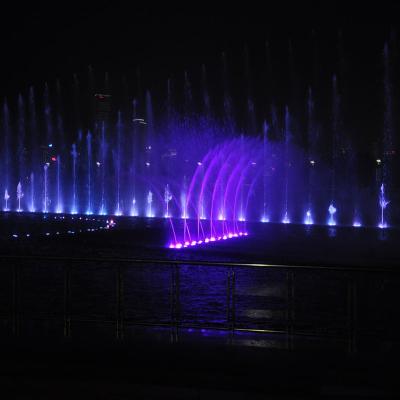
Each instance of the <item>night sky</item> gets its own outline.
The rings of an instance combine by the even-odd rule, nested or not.
[[[64,86],[69,86],[74,73],[86,78],[88,65],[93,66],[95,72],[102,76],[108,70],[112,79],[119,80],[122,75],[128,76],[128,89],[134,96],[136,70],[140,68],[143,87],[152,91],[156,100],[165,94],[166,81],[170,76],[180,82],[186,69],[195,82],[202,63],[206,65],[209,77],[210,92],[217,91],[221,80],[221,52],[227,52],[230,85],[234,97],[240,98],[246,89],[243,68],[243,51],[248,46],[251,83],[259,117],[264,118],[264,102],[271,94],[280,108],[288,103],[293,91],[297,91],[297,109],[303,107],[307,85],[314,85],[320,115],[327,119],[330,111],[330,89],[332,73],[337,73],[340,79],[339,84],[344,100],[344,113],[348,129],[354,132],[361,145],[382,126],[382,49],[385,40],[389,40],[393,50],[392,69],[397,67],[397,20],[400,13],[400,5],[393,2],[359,6],[329,2],[304,2],[295,6],[288,2],[271,3],[265,2],[263,7],[249,4],[219,6],[195,3],[183,7],[135,4],[127,7],[126,2],[100,0],[96,2],[40,2],[27,5],[17,4],[4,8],[1,15],[2,81],[1,94],[12,100],[19,92],[26,93],[30,85],[41,89],[46,81],[51,85],[58,77]],[[266,75],[265,40],[270,44],[273,75],[272,79]],[[289,41],[293,48],[293,76],[295,84],[291,84],[288,57]],[[337,39],[341,31],[342,41]]]

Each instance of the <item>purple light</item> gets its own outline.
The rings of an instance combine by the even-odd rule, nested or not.
[[[199,240],[185,241],[183,244],[179,242],[172,242],[166,246],[170,249],[178,249],[191,247],[203,244],[205,244],[219,240],[227,240],[232,238],[236,238],[240,236],[248,236],[248,232],[240,232],[239,234],[237,233],[230,233],[226,235],[216,237],[206,238],[203,240]]]

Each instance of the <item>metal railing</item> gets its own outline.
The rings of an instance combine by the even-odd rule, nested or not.
[[[64,338],[70,338],[73,333],[72,326],[78,322],[111,323],[115,328],[115,337],[119,340],[124,338],[127,325],[139,325],[171,328],[176,338],[180,328],[194,328],[217,329],[228,331],[232,336],[237,332],[286,334],[290,346],[292,337],[303,334],[321,336],[325,335],[316,329],[316,333],[300,329],[296,314],[296,279],[301,275],[316,273],[321,277],[332,272],[340,275],[346,285],[346,314],[339,316],[346,321],[345,326],[338,326],[344,333],[342,338],[346,343],[350,352],[357,351],[358,323],[358,316],[361,305],[358,291],[359,283],[373,281],[378,277],[389,277],[398,280],[399,270],[389,268],[290,265],[182,260],[119,258],[93,258],[71,257],[33,256],[0,255],[1,267],[11,269],[11,300],[9,313],[3,313],[3,317],[11,321],[12,335],[19,336],[21,321],[25,319],[47,319],[26,314],[21,306],[21,300],[24,294],[21,284],[21,270],[32,265],[48,268],[57,267],[63,270],[63,304],[55,318],[62,318]],[[247,326],[238,320],[238,311],[237,272],[247,270],[278,271],[283,274],[285,282],[281,284],[286,288],[284,327],[268,326],[255,327],[251,323]],[[181,314],[181,268],[190,266],[220,269],[226,272],[226,320],[218,326],[202,321],[196,323],[185,321]],[[127,270],[146,267],[146,273],[151,274],[154,266],[167,268],[170,275],[169,293],[170,301],[170,313],[168,321],[158,321],[154,322],[127,317],[125,313],[126,298],[125,291]],[[105,266],[113,271],[114,279],[115,312],[113,318],[83,318],[73,313],[72,306],[75,300],[71,288],[73,281],[73,272],[75,268],[84,268],[90,266]],[[315,295],[309,293],[310,298]],[[318,276],[315,283],[318,285]]]

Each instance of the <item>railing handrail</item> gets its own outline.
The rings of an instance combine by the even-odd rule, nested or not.
[[[96,262],[101,263],[113,262],[121,264],[146,264],[169,265],[187,265],[213,267],[233,267],[276,269],[289,270],[320,270],[350,272],[388,272],[397,274],[400,273],[400,268],[383,266],[382,267],[368,266],[310,265],[277,264],[271,263],[246,263],[226,261],[193,260],[171,259],[132,258],[130,257],[119,258],[121,257],[74,257],[58,256],[36,255],[14,255],[0,254],[0,260],[18,260],[31,261],[35,260],[50,261],[61,261],[75,263],[80,263],[85,262],[92,263]]]

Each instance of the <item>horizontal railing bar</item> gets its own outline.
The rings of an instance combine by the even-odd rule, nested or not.
[[[63,315],[62,313],[46,314],[39,314],[35,315],[28,311],[21,311],[17,313],[24,319],[29,320],[46,320],[50,321],[54,320],[57,321],[57,318],[62,319]],[[74,316],[73,313],[70,317],[71,321],[102,322],[108,323],[111,322],[115,323],[115,319],[112,318],[108,319],[98,319],[91,317],[87,318],[78,316],[80,315]],[[136,324],[146,324],[158,326],[164,323],[159,322],[154,323],[133,318],[126,317],[122,319],[124,322]],[[178,322],[180,326],[196,327],[197,326],[202,327],[205,325],[193,323]],[[306,324],[311,322],[307,320],[295,320],[294,323],[296,325],[301,325]],[[218,323],[206,326],[220,327],[225,329],[222,322]],[[7,319],[11,318],[9,314],[0,314],[0,319]],[[239,325],[247,325],[244,323],[239,321],[239,322],[235,324],[235,329],[239,329]],[[277,323],[284,324],[288,321],[284,320],[276,320],[270,322],[275,322]],[[171,324],[176,325],[176,323],[172,322],[165,322],[164,325],[169,325]],[[320,329],[334,329],[329,327],[320,327]],[[330,320],[327,318],[321,321],[326,322]],[[347,326],[343,326],[343,330],[345,330]],[[230,329],[228,326],[226,329]],[[259,329],[258,327],[253,329]]]
[[[135,326],[152,327],[167,328],[190,329],[204,329],[214,331],[232,331],[231,327],[212,325],[191,324],[179,323],[178,325],[172,322],[170,323],[156,323],[135,321],[127,319],[123,319],[126,326]],[[263,329],[261,328],[248,328],[234,327],[233,331],[248,333],[253,333],[288,334],[287,330],[268,328]],[[344,336],[328,332],[326,333],[318,333],[314,331],[298,331],[296,330],[292,333],[296,336],[307,336],[311,337],[344,339]],[[115,324],[115,320],[100,320],[92,319],[72,318],[70,323],[87,323],[108,324],[110,325]],[[36,321],[55,321],[45,318],[32,317],[26,318],[23,320]],[[8,320],[7,318],[3,319],[0,315],[0,320]],[[62,323],[61,319],[60,321],[56,321]]]
[[[198,260],[200,261],[186,260],[181,260],[133,258],[118,258],[112,257],[106,258],[70,257],[52,256],[36,255],[0,255],[0,260],[41,261],[53,261],[77,263],[110,263],[131,264],[144,264],[169,265],[184,265],[214,267],[230,267],[255,268],[276,269],[289,270],[293,269],[302,270],[320,270],[337,271],[360,272],[381,272],[400,273],[400,268],[392,267],[360,266],[341,266],[319,265],[299,265],[281,264],[259,263],[251,263],[229,262]]]

